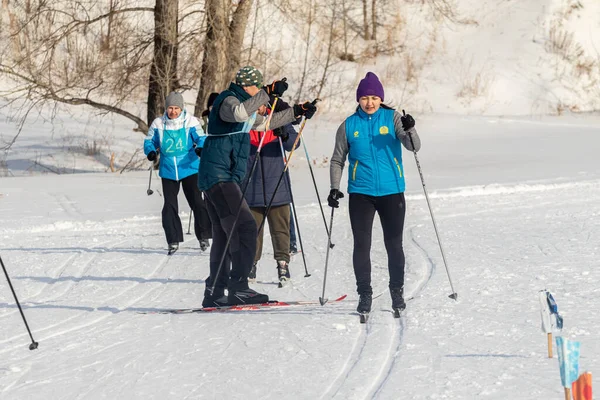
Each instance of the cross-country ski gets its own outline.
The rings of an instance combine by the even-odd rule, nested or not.
[[[256,311],[269,309],[290,307],[309,306],[315,306],[319,305],[319,301],[312,301],[308,300],[302,301],[283,301],[271,300],[265,303],[253,304],[227,305],[215,307],[189,308],[185,309],[168,309],[152,311],[138,311],[139,314],[186,314],[193,313],[216,312],[241,311]],[[339,302],[345,299],[348,295],[343,295],[332,301],[331,303]]]

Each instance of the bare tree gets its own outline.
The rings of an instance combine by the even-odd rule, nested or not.
[[[142,7],[116,8],[114,3],[110,3],[107,11],[92,1],[61,1],[29,0],[25,2],[16,2],[10,6],[14,20],[9,35],[3,43],[11,42],[12,51],[3,50],[0,56],[0,74],[12,79],[13,86],[4,87],[0,94],[11,101],[24,100],[29,103],[40,105],[61,103],[71,105],[88,105],[104,113],[109,112],[119,114],[133,121],[138,130],[147,131],[147,123],[134,112],[127,109],[126,104],[133,96],[145,87],[144,78],[150,59],[148,50],[152,43],[147,32],[141,31],[142,22],[126,18],[126,15],[153,12],[154,8]],[[107,35],[105,24],[109,21],[111,35]],[[109,45],[111,36],[119,36],[118,40]]]
[[[326,60],[323,70],[322,76],[320,80],[319,85],[317,92],[317,98],[320,98],[323,88],[327,80],[328,75],[331,64],[333,52],[335,37],[335,26],[336,16],[337,0],[333,0],[333,3],[331,7],[331,17],[329,29],[329,35]]]
[[[202,70],[194,114],[200,116],[205,106],[207,99],[211,92],[220,92],[233,77],[235,72],[240,66],[242,44],[252,5],[252,0],[239,0],[235,7],[228,0],[206,0],[205,7],[207,26],[201,72]]]
[[[371,11],[372,11],[371,15],[372,25],[372,29],[371,40],[376,40],[377,38],[377,14],[376,10],[377,4],[377,0],[372,0],[372,4]]]
[[[151,120],[162,111],[165,96],[170,90],[195,86],[198,77],[197,68],[189,67],[198,65],[200,41],[194,39],[204,32],[198,17],[204,12],[201,7],[190,2],[183,9],[185,14],[179,19],[179,0],[155,0],[155,7],[128,7],[124,0],[101,2],[93,0],[26,0],[22,1],[2,0],[3,12],[1,17],[2,27],[0,34],[0,75],[10,78],[11,86],[5,85],[0,89],[0,94],[10,105],[22,100],[38,107],[60,104],[91,106],[101,114],[112,113],[123,116],[134,122],[135,130],[145,133]],[[147,115],[142,115],[145,97],[148,101]],[[182,56],[185,67],[178,71]]]
[[[307,78],[307,69],[310,50],[311,29],[313,24],[313,1],[309,0],[308,13],[308,24],[305,42],[306,48],[304,56],[302,74],[298,91],[296,97],[296,102],[300,102],[304,85]]]
[[[256,23],[254,23],[253,26],[250,45],[247,54],[246,64],[250,64],[250,63],[252,59],[253,51],[255,44],[255,42],[259,25]],[[260,11],[260,0],[257,0],[254,16],[254,21],[256,21],[258,17],[259,9]]]
[[[363,25],[364,39],[366,40],[370,40],[370,34],[368,22],[368,11],[367,0],[362,0],[363,6]]]
[[[253,2],[252,0],[239,0],[238,4],[233,13],[229,27],[229,44],[228,53],[229,57],[228,68],[228,74],[231,78],[235,72],[241,67],[241,53],[246,29]]]
[[[156,0],[154,12],[154,20],[155,24],[154,35],[154,52],[152,64],[150,70],[148,86],[147,119],[149,125],[155,117],[161,115],[164,109],[164,100],[168,93],[179,88],[180,86],[177,76],[178,48],[178,0]]]
[[[434,17],[440,20],[446,20],[453,23],[462,23],[463,21],[458,20],[458,17],[456,13],[455,8],[448,0],[425,0],[432,10]]]
[[[344,49],[343,54],[346,55],[348,54],[348,14],[346,4],[346,0],[342,0],[342,13],[343,29]]]

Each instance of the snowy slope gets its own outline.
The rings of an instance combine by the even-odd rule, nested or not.
[[[387,284],[387,264],[379,224],[376,220],[372,248],[374,311],[368,325],[360,325],[354,311],[357,299],[351,265],[352,242],[346,201],[335,214],[326,296],[349,295],[339,304],[258,312],[193,315],[144,315],[137,312],[199,305],[208,273],[208,256],[201,253],[191,234],[174,257],[167,257],[160,219],[161,198],[158,181],[153,177],[154,195],[147,196],[148,173],[51,175],[0,179],[0,250],[39,347],[36,351],[26,350],[29,340],[7,285],[0,280],[0,399],[211,399],[215,398],[388,399],[541,399],[562,397],[557,359],[546,359],[546,339],[540,328],[537,291],[546,288],[553,292],[565,319],[565,336],[582,341],[581,368],[596,371],[600,365],[597,310],[598,303],[600,212],[600,168],[594,149],[599,148],[598,121],[592,118],[492,119],[469,117],[432,116],[418,120],[424,148],[419,154],[459,301],[447,299],[450,290],[412,154],[403,155],[408,181],[405,244],[407,259],[407,293],[413,297],[402,320],[392,319]],[[305,278],[301,256],[292,261],[293,286],[278,290],[272,250],[267,243],[255,287],[280,300],[316,300],[321,294],[325,256],[326,236],[303,152],[298,152],[292,172],[308,270],[313,276]],[[331,153],[334,129],[340,120],[333,117],[307,123],[307,144],[315,160]],[[314,169],[322,199],[328,190],[328,169],[316,164]],[[181,217],[187,223],[188,213],[182,196]]]
[[[321,92],[323,110],[330,113],[337,110],[352,111],[356,85],[368,71],[376,72],[384,84],[387,102],[420,113],[457,113],[463,115],[539,115],[597,111],[600,106],[597,83],[600,78],[599,3],[594,0],[459,0],[446,2],[409,1],[381,2],[378,16],[379,32],[377,57],[374,41],[364,41],[355,31],[361,31],[362,9],[359,2],[346,3],[350,11],[348,52],[356,58],[355,62],[340,60],[344,27],[338,14],[337,35],[333,43],[335,50],[329,66],[330,73]],[[331,8],[331,3],[318,3],[322,6],[316,16],[322,28],[307,24],[306,10],[300,7],[295,18],[279,14],[274,8],[263,7],[251,24],[259,48],[272,50],[268,53],[275,61],[268,65],[259,54],[257,61],[266,72],[266,80],[287,76],[290,85],[290,94],[296,95],[302,75],[308,29],[312,30],[304,98],[316,95],[306,88],[319,87],[327,54]],[[451,19],[444,18],[433,11],[431,4],[450,4],[454,12]],[[286,22],[279,26],[281,40],[274,40],[271,33],[272,26],[263,22],[279,18]]]

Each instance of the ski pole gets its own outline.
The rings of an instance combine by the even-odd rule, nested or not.
[[[254,161],[250,170],[247,181],[242,192],[241,198],[238,206],[236,215],[232,224],[231,230],[228,235],[226,244],[218,266],[216,275],[213,279],[214,281],[210,289],[211,296],[213,294],[216,286],[216,277],[218,277],[223,266],[233,235],[235,229],[241,212],[241,208],[244,201],[244,197],[256,168],[264,142],[265,135],[263,135],[259,143]],[[265,132],[269,130],[270,123],[274,112],[275,106],[279,98],[275,96],[269,116],[265,125]]]
[[[266,192],[266,187],[264,169],[264,163],[262,158],[261,156],[260,165],[261,178],[263,197],[263,203],[266,208],[267,203]],[[265,137],[266,135],[266,131],[262,133],[264,134],[260,136],[260,140],[262,140],[264,135]]]
[[[291,180],[288,173],[286,177],[286,183],[289,189],[292,208],[293,214],[294,219],[297,230],[303,262],[305,270],[305,277],[309,277],[312,275],[308,271],[302,239],[294,200],[291,185]],[[284,163],[288,161],[283,147],[283,143],[281,137],[279,137],[279,142],[282,155]]]
[[[38,342],[35,341],[33,337],[22,309],[17,297],[6,269],[0,256],[0,262],[8,283],[13,295],[21,315],[29,335],[31,339],[31,343],[28,349],[33,350],[38,348]]]
[[[329,255],[330,250],[331,246],[331,235],[335,208],[332,207],[329,228],[328,240],[328,244],[326,252],[326,257],[324,271],[324,273],[322,295],[319,299],[320,304],[323,306],[329,300],[325,296],[326,281],[328,265]]]
[[[308,164],[312,179],[319,205],[323,220],[327,235],[329,235],[329,230],[327,224],[325,215],[323,207],[321,201],[315,178],[307,148],[307,147],[304,140],[303,139],[302,144],[304,149]],[[333,248],[336,244],[330,243],[330,246]]]
[[[190,211],[190,213],[188,225],[188,229],[187,234],[190,235],[191,233],[191,228],[192,212],[193,212],[191,208]]]
[[[450,273],[443,248],[440,236],[438,230],[436,222],[430,202],[424,179],[421,167],[418,159],[413,140],[412,135],[407,131],[413,149],[413,153],[420,177],[426,200],[432,220],[433,225],[434,229],[438,242],[444,264],[447,274],[449,282],[451,287],[452,294],[448,296],[452,299],[457,300],[458,295],[454,289],[451,278]],[[406,115],[405,110],[402,110],[404,115]]]
[[[149,170],[150,172],[149,181],[149,185],[147,191],[147,195],[149,196],[153,194],[154,193],[152,189],[151,188],[152,172],[154,165],[154,163],[152,162]]]

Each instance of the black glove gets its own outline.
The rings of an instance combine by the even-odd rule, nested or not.
[[[328,201],[328,205],[333,208],[337,208],[339,207],[339,203],[338,199],[340,199],[344,197],[343,193],[337,189],[331,189],[329,195],[327,199]]]
[[[263,88],[266,92],[267,94],[271,96],[275,96],[279,97],[283,95],[283,94],[288,88],[288,84],[285,79],[287,78],[283,78],[282,80],[276,81],[275,81],[269,85],[268,85]]]
[[[409,114],[403,114],[405,115],[401,116],[401,121],[403,129],[406,131],[414,127],[415,125],[415,121],[413,117]]]
[[[304,115],[306,119],[310,119],[316,113],[317,109],[316,105],[310,102],[306,102],[302,104],[296,104],[293,106],[294,114],[295,117],[298,118]]]
[[[273,130],[273,135],[277,137],[279,137],[285,142],[289,138],[289,134],[285,128],[283,127],[278,127]]]
[[[156,151],[150,151],[152,152],[148,153],[147,158],[149,161],[155,161],[157,156],[157,155]]]
[[[195,151],[196,155],[199,157],[201,157],[202,149],[204,148],[197,146],[194,151]]]

